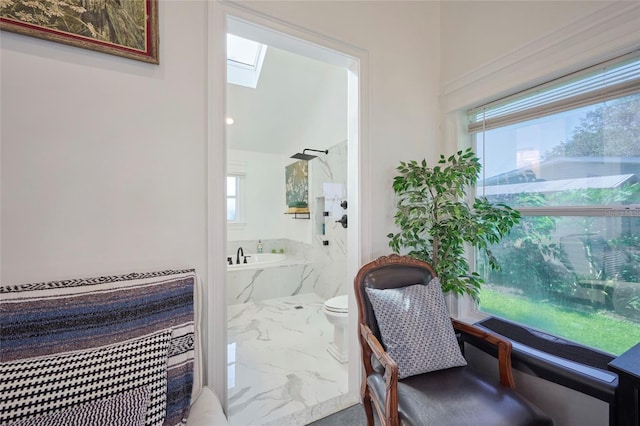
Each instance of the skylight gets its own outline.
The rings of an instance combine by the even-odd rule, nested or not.
[[[256,88],[259,78],[267,46],[254,41],[239,37],[231,34],[227,34],[227,82],[252,88]]]

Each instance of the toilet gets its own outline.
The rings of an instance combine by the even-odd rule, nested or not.
[[[323,311],[327,319],[334,327],[334,333],[333,340],[327,349],[332,356],[341,363],[346,363],[348,360],[348,344],[347,340],[348,312],[348,295],[342,295],[331,298],[324,302]]]

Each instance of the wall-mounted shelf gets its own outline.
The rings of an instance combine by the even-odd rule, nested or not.
[[[310,219],[310,213],[308,212],[306,213],[284,213],[286,214],[293,215],[293,219]]]
[[[308,208],[290,208],[284,213],[286,214],[293,215],[293,219],[310,219],[310,212]]]

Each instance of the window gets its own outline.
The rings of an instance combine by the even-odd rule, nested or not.
[[[238,222],[238,218],[239,214],[238,209],[239,204],[238,200],[239,188],[239,177],[235,176],[227,176],[227,222]]]
[[[245,86],[256,89],[267,48],[267,46],[251,40],[236,36],[232,34],[227,34],[227,79],[228,83]]]
[[[242,221],[246,219],[243,208],[245,204],[243,201],[245,191],[246,163],[243,161],[228,160],[227,165],[227,185],[226,190],[227,212],[227,224],[230,229],[242,229],[246,224]]]
[[[478,257],[475,266],[486,282],[481,292],[479,307],[481,311],[617,355],[628,349],[640,340],[640,55],[636,52],[490,104],[469,111],[469,133],[483,168],[477,187],[477,195],[518,208],[522,215],[520,222],[500,244],[492,248],[501,266],[501,271],[490,271],[484,259]]]

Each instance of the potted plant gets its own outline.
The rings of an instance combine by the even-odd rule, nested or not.
[[[465,246],[476,248],[486,257],[490,268],[499,269],[498,264],[490,249],[490,245],[499,242],[520,219],[519,212],[502,203],[491,203],[484,197],[467,197],[467,189],[475,184],[481,168],[480,162],[470,148],[447,158],[441,155],[437,165],[431,169],[424,160],[420,163],[415,161],[401,162],[397,169],[400,174],[394,177],[393,188],[397,198],[397,210],[394,221],[400,232],[388,234],[390,248],[397,253],[402,252],[428,262],[433,266],[440,279],[443,291],[469,295],[477,300],[482,279],[477,272],[470,272]]]

